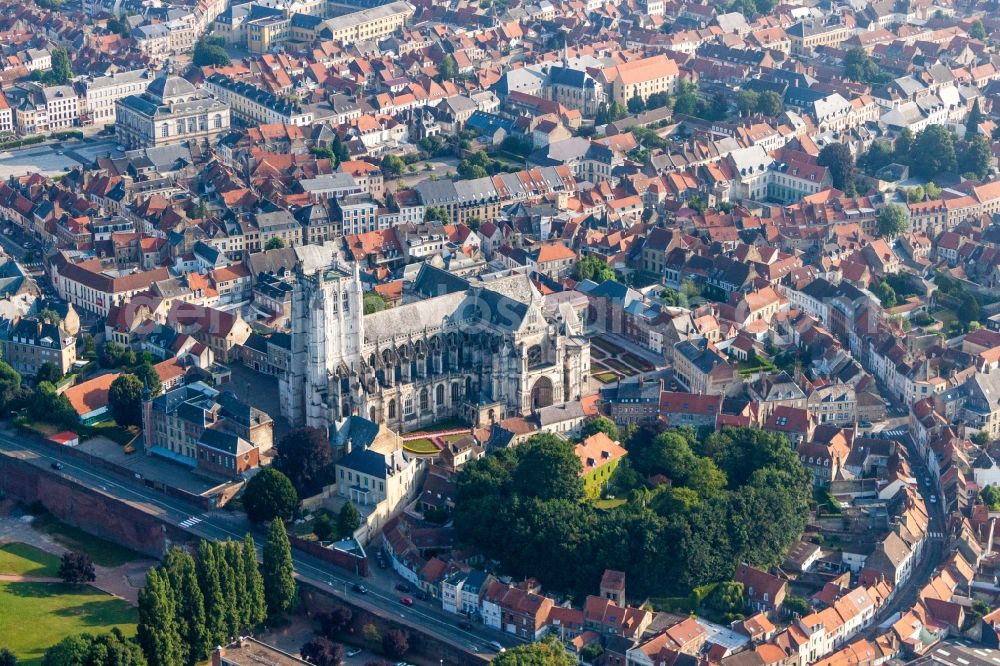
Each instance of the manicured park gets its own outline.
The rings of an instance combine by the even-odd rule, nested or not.
[[[137,611],[126,602],[99,591],[88,585],[71,585],[60,583],[24,583],[0,582],[0,643],[14,652],[24,665],[38,666],[46,649],[67,636],[84,632],[95,634],[105,632],[116,626],[127,635],[135,634]]]
[[[0,574],[6,575],[44,577],[57,577],[60,560],[56,556],[29,545],[15,542],[0,544]]]

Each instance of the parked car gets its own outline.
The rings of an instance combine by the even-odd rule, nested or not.
[[[489,641],[488,646],[498,653],[502,653],[505,652],[505,648],[497,641]]]
[[[937,498],[936,495],[931,495],[929,499],[929,500],[931,503],[935,503],[937,502]]]
[[[423,601],[427,601],[430,597],[430,596],[427,592],[423,590],[418,590],[420,591],[417,591],[415,596],[419,599]]]
[[[400,598],[400,603],[405,606],[412,606],[414,603],[413,598],[406,596]]]
[[[407,593],[411,591],[411,586],[404,582],[396,584],[395,589],[401,592],[407,592]]]
[[[458,627],[463,630],[468,631],[472,630],[472,628],[473,628],[471,623],[467,621],[461,621],[463,622],[459,622]]]
[[[358,583],[354,583],[352,587],[353,591],[354,591],[360,594],[367,594],[369,590],[366,586]]]
[[[58,462],[52,462],[51,465],[52,469],[58,470],[62,470],[63,468],[64,467],[62,463]]]

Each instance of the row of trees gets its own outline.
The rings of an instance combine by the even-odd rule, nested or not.
[[[777,563],[805,526],[810,494],[809,476],[783,436],[747,429],[728,430],[698,439],[690,429],[661,432],[651,425],[625,437],[628,459],[620,465],[612,482],[617,497],[629,496],[629,503],[613,511],[597,511],[584,498],[579,462],[572,445],[549,435],[537,435],[516,449],[502,450],[468,465],[459,478],[454,522],[462,540],[501,562],[504,571],[515,576],[535,576],[548,588],[582,595],[593,591],[604,569],[629,570],[636,594],[663,595],[685,593],[697,585],[731,579],[736,561],[768,566]],[[660,474],[673,480],[673,487],[651,485],[646,480]]]
[[[958,172],[972,179],[983,179],[988,173],[992,156],[989,143],[986,138],[977,132],[966,132],[965,138],[960,140],[954,130],[941,125],[931,125],[914,135],[908,128],[902,131],[892,147],[884,142],[875,141],[858,161],[858,165],[873,174],[888,164],[895,163],[909,166],[913,175],[929,180],[935,179],[942,174]]]
[[[181,548],[171,548],[162,564],[148,572],[146,585],[139,595],[137,640],[149,666],[192,666],[206,659],[213,646],[226,644],[232,639],[263,624],[267,619],[284,615],[295,601],[296,593],[289,540],[283,523],[277,519],[271,523],[263,551],[263,566],[258,566],[254,541],[248,533],[243,541],[199,542],[196,558]]]

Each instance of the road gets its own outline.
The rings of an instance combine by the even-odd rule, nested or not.
[[[877,622],[866,631],[868,637],[874,636],[878,623],[891,617],[895,613],[907,610],[915,604],[920,590],[928,581],[941,560],[945,545],[945,518],[941,502],[930,502],[931,495],[936,495],[937,489],[933,486],[921,482],[929,476],[925,463],[919,455],[911,439],[908,435],[904,438],[911,470],[918,481],[918,491],[924,500],[929,516],[928,532],[932,535],[927,538],[922,559],[912,572],[908,580],[898,587],[891,601],[881,609]]]
[[[76,459],[61,455],[44,444],[0,433],[0,455],[5,454],[27,461],[52,473],[122,501],[199,538],[214,540],[241,539],[250,526],[246,524],[235,524],[231,514],[220,511],[204,512],[183,501],[162,495],[142,485],[131,483],[111,472],[82,465]],[[355,576],[317,559],[293,550],[293,561],[298,579],[321,588],[327,588],[330,592],[380,616],[399,621],[462,649],[488,658],[495,654],[486,642],[496,641],[507,647],[519,644],[517,637],[480,627],[475,632],[462,629],[456,625],[462,618],[420,601],[409,607],[402,606],[397,595],[392,592],[392,579],[383,575],[371,580]],[[356,582],[365,584],[371,590],[363,596],[349,589]],[[259,553],[265,536],[262,532],[255,532]],[[57,472],[50,468],[54,462],[62,463],[62,468]]]

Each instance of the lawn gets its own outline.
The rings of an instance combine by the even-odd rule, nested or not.
[[[38,666],[46,649],[66,636],[84,632],[103,633],[117,626],[128,635],[135,634],[136,610],[126,602],[101,592],[90,586],[55,583],[0,583],[0,635],[4,644],[18,656],[22,665]]]
[[[654,366],[644,359],[630,352],[628,352],[621,358],[626,362],[644,372],[649,372],[655,370]]]
[[[614,359],[608,359],[603,363],[611,368],[611,369],[616,370],[628,376],[632,376],[638,374],[638,371],[633,369],[621,362]]]
[[[29,576],[57,577],[60,563],[60,558],[29,545],[15,542],[0,544],[0,574]]]
[[[115,421],[111,420],[93,424],[89,429],[87,436],[102,436],[122,446],[126,445],[134,439],[138,433],[138,429],[134,427],[125,427],[119,426]]]
[[[67,549],[87,553],[96,564],[107,567],[115,567],[145,557],[127,548],[93,535],[60,521],[50,514],[46,513],[38,514],[32,524],[34,528],[52,537]]]
[[[404,450],[419,454],[436,454],[441,450],[429,439],[427,437],[403,442],[403,446]]]
[[[597,499],[590,502],[595,509],[604,510],[611,510],[624,504],[628,501],[624,499]]]
[[[613,372],[607,371],[605,372],[600,372],[593,375],[600,383],[607,384],[613,382],[617,380],[619,376]]]

